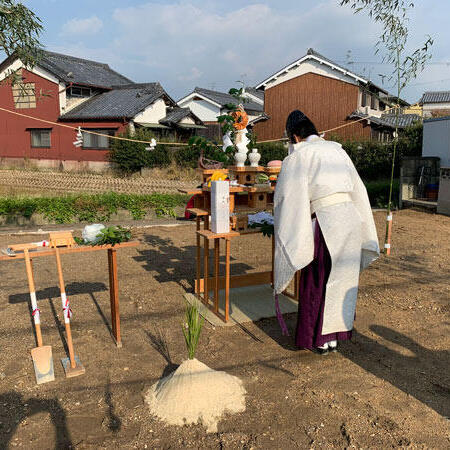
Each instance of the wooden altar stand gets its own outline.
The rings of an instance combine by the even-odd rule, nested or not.
[[[186,210],[196,218],[196,272],[194,290],[196,297],[201,301],[216,315],[225,322],[228,322],[230,314],[230,289],[241,287],[261,285],[273,285],[274,240],[272,236],[272,269],[268,271],[231,276],[230,264],[231,252],[231,240],[246,235],[261,233],[260,229],[248,228],[248,215],[263,211],[272,211],[274,187],[269,185],[264,186],[255,184],[255,174],[264,172],[272,174],[279,172],[279,168],[253,168],[247,167],[241,168],[229,167],[227,173],[235,175],[239,182],[247,182],[248,185],[230,186],[230,233],[213,233],[210,229],[209,217],[211,212],[211,190],[205,183],[201,188],[179,191],[194,196],[194,207]],[[294,292],[283,292],[287,296],[298,301],[299,283],[299,272],[294,279]],[[220,267],[221,245],[223,240],[225,248],[225,275],[220,277]],[[223,315],[219,309],[219,290],[224,290],[225,302]],[[209,270],[210,262],[210,241],[214,250],[213,255],[213,270],[211,275]],[[202,179],[204,184],[214,171],[203,171]]]
[[[109,283],[110,291],[110,302],[112,327],[112,337],[117,347],[122,347],[120,324],[119,299],[119,292],[117,268],[117,250],[123,248],[139,246],[139,241],[131,241],[113,245],[84,246],[59,248],[59,254],[83,253],[106,250],[108,257]],[[49,256],[55,257],[55,250],[41,247],[34,251],[30,250],[29,253],[31,260],[35,258]],[[0,261],[16,261],[24,258],[24,253],[17,253],[16,256],[7,256],[0,255]]]

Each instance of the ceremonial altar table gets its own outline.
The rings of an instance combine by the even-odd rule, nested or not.
[[[139,245],[139,241],[130,241],[114,245],[80,246],[75,247],[59,248],[59,253],[63,254],[82,253],[106,250],[108,255],[109,284],[110,290],[110,302],[113,340],[118,347],[122,347],[120,324],[118,285],[117,264],[117,250],[122,248],[131,247],[135,247]],[[41,248],[29,252],[30,260],[39,257],[51,256],[55,257],[55,251],[51,248]],[[0,261],[11,261],[24,259],[24,253],[17,253],[16,256],[4,256],[0,255]]]
[[[186,210],[196,218],[196,275],[194,289],[195,295],[215,314],[225,322],[228,322],[230,313],[230,289],[240,287],[273,284],[274,239],[272,236],[272,270],[232,276],[230,272],[230,248],[232,239],[252,234],[261,234],[260,228],[248,228],[248,215],[263,211],[272,211],[274,187],[269,185],[267,186],[255,185],[254,173],[267,172],[268,168],[260,167],[256,168],[250,167],[238,168],[232,167],[227,169],[228,173],[236,172],[239,180],[249,182],[249,186],[230,186],[230,233],[213,233],[210,228],[211,198],[211,188],[203,184],[203,187],[192,190],[180,190],[180,192],[194,196],[194,207]],[[220,241],[225,241],[225,275],[221,277],[219,273],[220,263]],[[213,273],[210,277],[209,268],[209,242],[213,240],[214,256]],[[294,279],[294,293],[284,292],[285,296],[298,300],[299,273]],[[224,315],[219,312],[219,292],[222,288],[224,292],[225,298]],[[207,177],[214,171],[203,171],[203,181],[207,181]],[[213,294],[210,302],[210,295],[211,290]]]

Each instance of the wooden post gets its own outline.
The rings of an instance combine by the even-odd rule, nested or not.
[[[209,300],[208,282],[209,264],[209,242],[207,238],[205,236],[204,241],[204,292],[203,299],[205,304],[208,304]]]
[[[272,269],[271,282],[273,288],[274,286],[274,266],[275,248],[275,238],[273,234],[272,237]]]
[[[108,249],[108,258],[109,276],[110,298],[111,317],[112,325],[112,329],[113,337],[118,348],[122,346],[120,328],[120,319],[119,306],[118,287],[117,264],[117,251],[114,249]]]
[[[300,279],[301,271],[297,271],[295,274],[294,285],[294,295],[295,299],[299,301],[300,299]]]
[[[229,319],[229,300],[230,278],[230,239],[225,239],[226,248],[225,255],[225,321],[226,323]]]
[[[27,276],[28,280],[31,300],[31,308],[33,314],[33,309],[37,308],[35,289],[34,277],[33,273],[32,260],[29,256],[28,249],[24,249],[25,260]],[[34,323],[36,334],[36,338],[38,347],[42,347],[43,343],[40,322],[41,321],[34,318]]]
[[[201,240],[200,236],[196,233],[196,243],[197,247],[196,252],[196,273],[195,288],[195,292],[200,295],[200,289],[201,267]],[[199,231],[201,226],[201,216],[196,216],[196,230]]]
[[[220,247],[220,239],[214,239],[214,309],[217,314],[219,310],[219,269]]]

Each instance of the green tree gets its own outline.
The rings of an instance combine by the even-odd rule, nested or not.
[[[340,0],[340,5],[350,5],[355,13],[366,12],[374,21],[382,26],[382,31],[375,46],[375,54],[381,53],[384,62],[391,64],[393,68],[389,78],[396,90],[397,103],[395,110],[395,126],[396,130],[394,139],[388,202],[388,212],[386,225],[385,242],[386,254],[390,253],[389,231],[392,223],[391,211],[396,154],[399,140],[399,128],[400,98],[403,90],[424,68],[427,60],[431,58],[429,51],[434,41],[428,36],[422,46],[408,54],[407,49],[409,38],[409,13],[414,6],[411,0]]]

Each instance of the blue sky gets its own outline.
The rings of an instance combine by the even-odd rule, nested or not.
[[[42,40],[48,50],[65,53],[108,63],[111,67],[137,82],[160,81],[172,97],[178,99],[197,86],[225,91],[236,85],[236,80],[243,80],[250,85],[254,85],[287,64],[304,55],[309,46],[337,62],[345,63],[347,53],[350,49],[353,70],[371,77],[375,82],[382,84],[378,74],[390,74],[389,66],[381,64],[380,57],[374,55],[374,48],[380,29],[363,14],[354,15],[348,7],[339,7],[339,0],[262,0],[245,2],[234,0],[221,1],[213,0],[79,0],[75,3],[64,0],[28,0],[24,1],[43,21],[45,29]],[[417,101],[425,90],[450,90],[450,27],[447,22],[450,15],[450,2],[441,0],[437,9],[435,0],[417,0],[410,22],[411,48],[419,46],[428,34],[434,38],[433,57],[426,69],[402,95],[411,102]],[[389,81],[382,85],[391,90]]]

